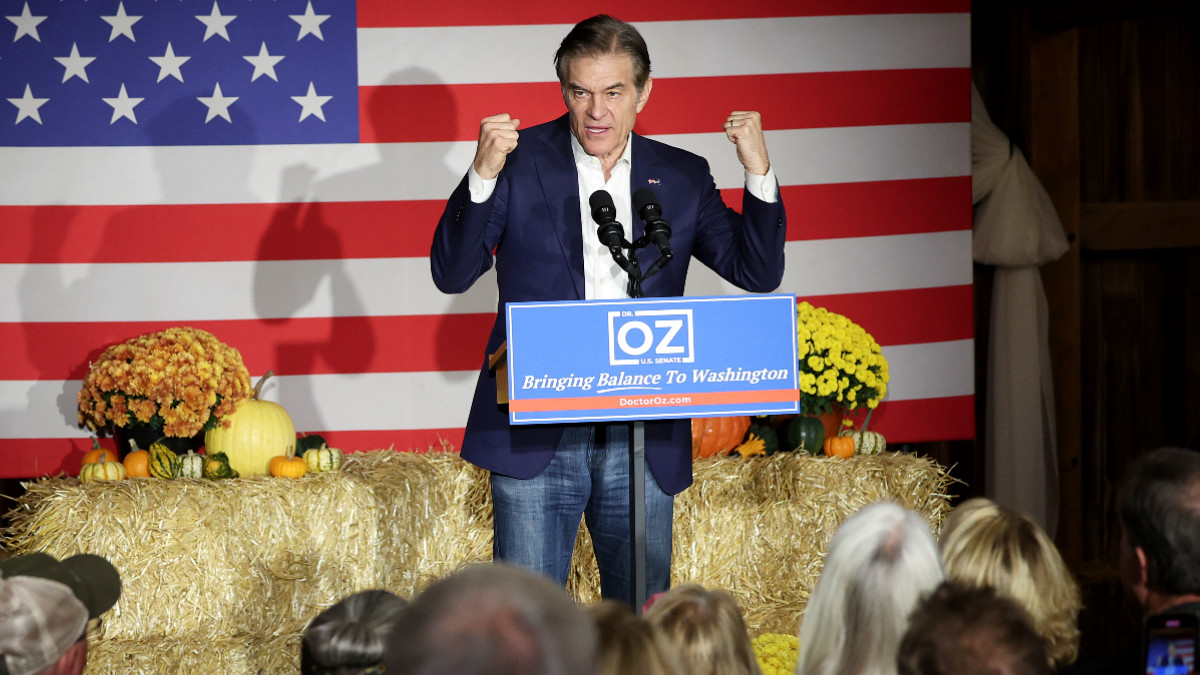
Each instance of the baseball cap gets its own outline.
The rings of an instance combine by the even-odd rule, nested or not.
[[[44,552],[35,552],[17,556],[0,561],[0,573],[7,577],[27,576],[44,578],[66,585],[87,609],[89,619],[94,619],[112,607],[120,596],[121,582],[119,573],[107,559],[94,554],[80,554],[59,560]]]
[[[33,576],[0,577],[0,616],[5,617],[0,623],[0,674],[25,675],[38,672],[55,663],[75,643],[83,637],[88,618],[88,610],[69,587],[57,581]]]

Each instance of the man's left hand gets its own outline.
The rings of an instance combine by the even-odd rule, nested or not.
[[[748,173],[755,175],[766,175],[770,167],[760,114],[753,111],[734,111],[728,117],[723,126],[728,139],[735,144],[738,158]]]

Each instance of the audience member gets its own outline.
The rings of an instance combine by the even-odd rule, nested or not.
[[[588,611],[597,628],[598,644],[595,666],[595,675],[627,675],[631,673],[642,675],[686,675],[690,672],[685,670],[675,649],[668,643],[660,630],[649,622],[636,616],[626,603],[609,600],[591,606]]]
[[[1001,596],[1016,602],[1028,614],[1034,628],[1045,642],[1050,668],[1057,668],[1074,662],[1078,651],[1080,633],[1077,624],[1081,603],[1080,590],[1053,542],[1045,532],[1029,518],[987,499],[977,498],[965,502],[953,510],[944,523],[940,540],[947,580],[972,588],[991,587]]]
[[[36,673],[81,673],[86,656],[86,629],[89,611],[65,584],[38,577],[0,577],[0,672],[21,675]],[[59,669],[60,665],[64,667],[71,665],[71,669]]]
[[[0,665],[7,665],[9,673],[44,673],[48,675],[77,675],[83,672],[87,659],[87,624],[112,608],[121,595],[121,577],[110,562],[99,555],[81,554],[59,560],[46,553],[36,552],[0,560],[0,573],[7,581],[8,591],[0,593],[6,597],[0,600],[0,650],[5,656]],[[64,589],[68,595],[62,600]]]
[[[898,649],[897,668],[899,675],[1046,675],[1050,672],[1045,642],[1032,625],[1026,612],[1014,601],[998,594],[997,590],[988,586],[971,587],[945,583],[919,604],[909,621],[909,626]]]
[[[389,638],[385,663],[387,672],[429,675],[586,675],[593,672],[597,641],[596,630],[588,616],[561,587],[546,578],[517,567],[499,562],[473,565],[437,581],[414,598],[409,608],[402,613]]]
[[[667,640],[680,655],[686,673],[690,675],[758,675],[760,671],[742,615],[732,594],[722,589],[708,590],[697,584],[684,584],[663,592],[645,612],[646,619],[662,631]]]
[[[365,675],[384,672],[383,665],[385,648],[389,635],[399,616],[408,604],[404,599],[386,590],[374,589],[351,594],[317,615],[304,633],[301,671],[307,674]]]
[[[896,673],[896,651],[907,625],[908,616],[921,598],[939,585],[943,579],[941,557],[928,526],[921,516],[894,503],[880,502],[866,507],[848,518],[835,532],[825,558],[823,571],[809,600],[800,630],[797,675],[875,675]]]

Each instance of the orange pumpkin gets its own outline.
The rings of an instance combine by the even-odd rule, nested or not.
[[[750,425],[750,418],[746,416],[736,416],[732,417],[692,418],[692,449],[694,458],[708,457],[727,452],[741,444]]]
[[[85,453],[82,459],[82,464],[87,464],[108,461],[115,462],[119,461],[117,455],[112,451],[105,448],[100,445],[96,437],[92,437],[93,449]]]
[[[269,471],[272,476],[295,478],[299,478],[305,475],[308,471],[308,466],[304,459],[293,454],[288,454],[274,457],[270,460],[269,467]]]
[[[834,437],[826,438],[823,444],[823,448],[825,455],[832,457],[847,458],[852,457],[855,450],[854,439],[849,436],[836,436]]]
[[[125,467],[129,477],[150,477],[149,462],[150,459],[148,450],[136,450],[126,455],[122,463]]]

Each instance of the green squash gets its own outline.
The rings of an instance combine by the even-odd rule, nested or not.
[[[228,457],[224,452],[219,452],[211,455],[207,455],[203,467],[203,477],[210,480],[239,478],[239,473],[231,468]]]
[[[301,433],[296,442],[295,449],[295,455],[303,457],[308,450],[313,449],[318,449],[327,446],[326,440],[320,435],[316,434],[305,434]]]
[[[790,419],[787,424],[786,433],[787,449],[807,452],[814,455],[821,455],[823,451],[823,444],[825,437],[825,431],[824,426],[819,418],[805,415],[800,415]]]
[[[151,476],[163,479],[174,479],[179,475],[180,467],[180,459],[178,455],[163,444],[156,441],[149,448],[149,469]]]
[[[780,445],[779,433],[768,423],[755,423],[750,426],[748,430],[748,435],[754,435],[763,440],[765,455],[772,455],[781,450]]]

